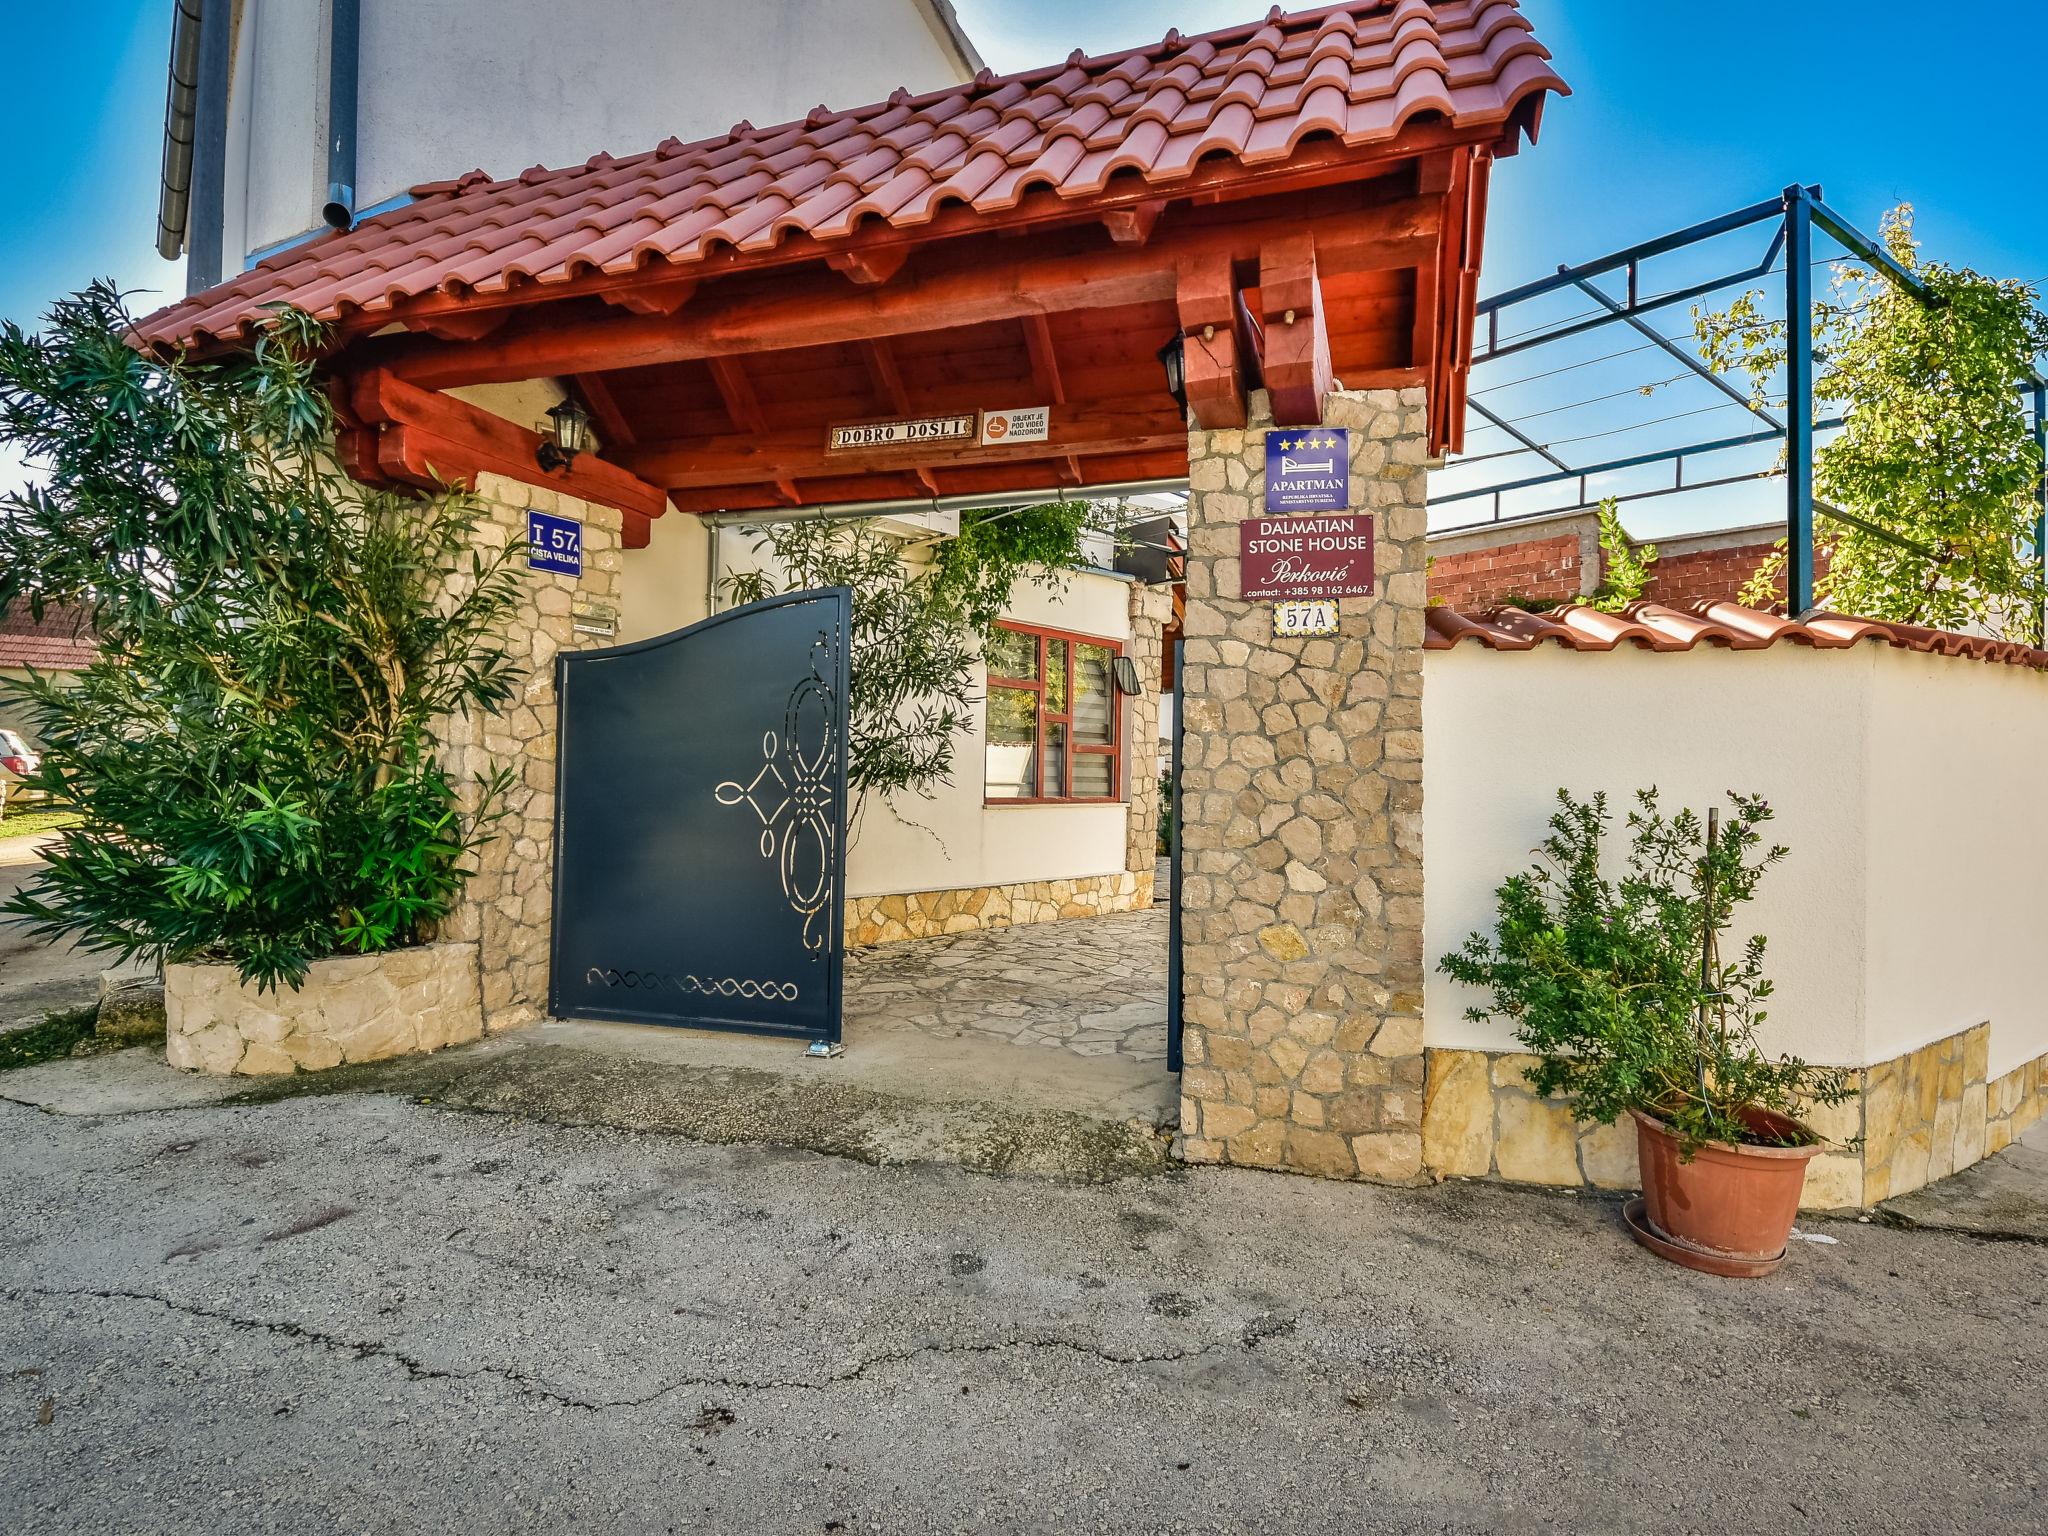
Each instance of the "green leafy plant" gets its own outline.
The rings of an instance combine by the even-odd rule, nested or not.
[[[131,346],[132,324],[119,294],[102,284],[55,306],[41,334],[0,326],[0,436],[23,452],[37,483],[0,499],[0,602],[79,604],[91,612],[103,651],[71,686],[37,675],[18,687],[44,742],[36,786],[77,810],[38,877],[7,908],[47,935],[154,961],[226,961],[259,986],[298,985],[315,959],[421,942],[453,908],[508,775],[459,785],[434,752],[436,722],[473,710],[494,711],[509,698],[518,668],[496,638],[520,593],[514,548],[477,549],[478,502],[456,491],[414,499],[368,489],[337,473],[328,456],[333,420],[313,366],[324,336],[302,313],[277,313],[249,356],[212,364],[151,356]]]
[[[1650,788],[1627,816],[1630,846],[1618,881],[1603,872],[1603,845],[1611,820],[1604,793],[1581,802],[1562,789],[1535,865],[1499,886],[1494,933],[1473,935],[1439,963],[1444,974],[1491,993],[1490,1005],[1468,1009],[1470,1019],[1506,1018],[1537,1061],[1528,1078],[1537,1093],[1569,1095],[1577,1119],[1604,1124],[1635,1108],[1666,1122],[1689,1159],[1706,1140],[1759,1143],[1747,1112],[1762,1109],[1795,1118],[1813,1104],[1838,1104],[1852,1093],[1846,1072],[1762,1052],[1755,1039],[1772,986],[1764,973],[1765,937],[1752,934],[1735,960],[1721,961],[1717,939],[1787,849],[1763,844],[1761,830],[1773,813],[1761,797],[1731,795],[1734,813],[1709,841],[1700,817],[1688,809],[1667,818]]]
[[[1813,455],[1816,502],[1824,505],[1816,599],[1826,606],[1863,616],[2038,641],[2044,591],[2031,551],[2042,460],[2019,393],[2033,363],[2048,351],[2048,318],[2039,310],[2035,286],[1923,260],[1913,234],[1911,206],[1902,204],[1883,220],[1881,238],[1889,254],[1929,290],[1923,299],[1866,263],[1836,263],[1830,292],[1814,303],[1815,399],[1840,409],[1846,425]],[[1720,372],[1746,371],[1757,404],[1784,406],[1766,387],[1786,365],[1786,323],[1765,316],[1753,291],[1721,312],[1694,314],[1701,356]],[[1785,562],[1782,549],[1762,564],[1742,593],[1745,602],[1771,606],[1779,600]]]
[[[963,513],[960,536],[918,548],[864,521],[805,520],[766,525],[753,531],[761,569],[724,573],[719,584],[728,601],[742,603],[815,587],[847,586],[853,593],[848,761],[849,787],[861,805],[871,793],[889,800],[906,791],[928,798],[952,774],[957,739],[972,720],[975,663],[1020,579],[1057,587],[1081,561],[1080,538],[1090,519],[1087,502],[1061,502],[1033,508]]]
[[[1654,545],[1636,545],[1621,522],[1616,501],[1612,497],[1601,500],[1597,509],[1599,545],[1602,553],[1602,580],[1599,589],[1587,601],[1589,606],[1608,612],[1620,612],[1642,598],[1651,577],[1658,553]]]

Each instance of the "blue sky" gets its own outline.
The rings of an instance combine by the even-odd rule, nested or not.
[[[1957,13],[1886,0],[1851,8],[1805,0],[1723,0],[1712,7],[1638,0],[1525,0],[1525,8],[1577,94],[1549,107],[1542,142],[1496,169],[1484,285],[1492,290],[1772,194],[1793,179],[1822,182],[1832,205],[1869,229],[1892,203],[1912,200],[1929,254],[2004,276],[2048,280],[2048,172],[2041,113],[2048,7],[2042,0],[1986,0]],[[181,292],[182,273],[152,249],[170,0],[95,0],[81,5],[0,7],[0,54],[14,63],[0,109],[9,151],[0,160],[0,315],[27,321],[57,295],[102,274],[128,285]],[[1256,11],[1247,1],[956,0],[964,24],[998,70],[1054,62],[1078,46],[1092,52],[1244,20]]]

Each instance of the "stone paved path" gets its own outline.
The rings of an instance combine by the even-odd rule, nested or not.
[[[849,950],[845,970],[846,1021],[911,1027],[941,1036],[985,1036],[1021,1044],[1050,1046],[1089,1056],[1117,1054],[1140,1060],[1165,1059],[1167,910],[1157,905],[1146,911],[1023,926]]]

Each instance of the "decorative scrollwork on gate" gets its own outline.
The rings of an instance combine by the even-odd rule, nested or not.
[[[673,975],[651,971],[625,970],[592,966],[585,973],[585,983],[604,985],[609,988],[655,992],[671,990],[684,994],[790,1002],[798,1001],[801,989],[793,982],[725,977],[704,978],[688,973]]]
[[[831,637],[821,630],[811,650],[811,675],[800,681],[788,700],[783,731],[763,732],[761,764],[750,781],[726,780],[715,786],[715,798],[725,806],[748,805],[760,822],[759,850],[762,857],[775,862],[784,899],[803,920],[803,947],[817,957],[827,951],[837,859],[834,843],[833,786],[841,724],[839,702],[822,669],[831,656]]]

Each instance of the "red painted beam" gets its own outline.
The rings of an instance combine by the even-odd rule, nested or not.
[[[1185,450],[1185,426],[1176,420],[1172,403],[1133,405],[1128,403],[1071,405],[1055,409],[1047,442],[971,444],[829,451],[822,427],[640,445],[624,455],[624,462],[636,475],[670,490],[697,490],[722,486],[763,485],[779,480],[855,477],[870,474],[942,474],[950,468],[1096,455]]]
[[[1217,256],[1182,263],[1177,274],[1176,313],[1183,332],[1183,372],[1188,408],[1197,426],[1209,429],[1242,428],[1247,422],[1244,373],[1238,349],[1236,320],[1237,288],[1231,260]]]
[[[458,483],[473,488],[479,473],[493,473],[619,510],[623,514],[628,548],[646,542],[647,521],[667,509],[663,490],[587,452],[565,471],[546,473],[536,463],[539,435],[469,403],[413,386],[374,369],[347,384],[347,406],[355,426],[346,436],[343,462],[353,470],[374,463],[383,480],[424,488]]]
[[[619,369],[709,357],[869,340],[1066,311],[1174,300],[1177,264],[1189,260],[1255,261],[1265,242],[1303,234],[1299,215],[1199,226],[1168,234],[1163,228],[1147,245],[1022,256],[1008,263],[991,263],[985,255],[926,270],[907,270],[894,281],[863,290],[824,270],[778,276],[772,284],[714,285],[673,315],[566,317],[547,308],[476,343],[450,344],[412,336],[373,338],[358,344],[367,363],[429,388]],[[1409,268],[1434,248],[1441,198],[1406,198],[1314,221],[1314,246],[1320,269],[1332,273]]]
[[[1276,426],[1320,425],[1324,398],[1335,385],[1313,237],[1305,232],[1267,244],[1261,254],[1260,281],[1264,345],[1262,370]]]

